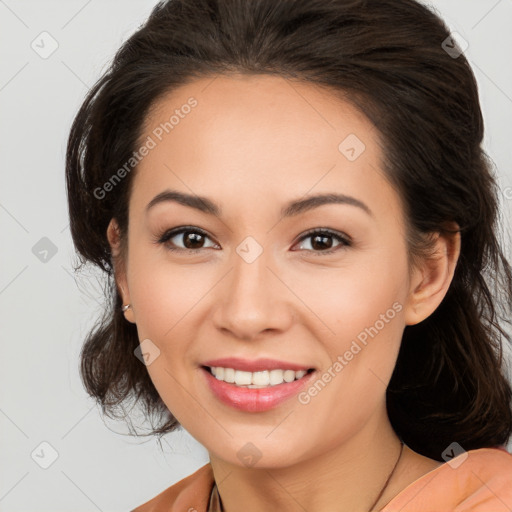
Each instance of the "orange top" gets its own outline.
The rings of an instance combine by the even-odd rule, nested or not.
[[[424,475],[406,487],[383,508],[380,512],[447,512],[451,511],[464,512],[512,512],[512,455],[502,448],[483,448],[465,452]],[[149,501],[136,508],[131,512],[213,512],[221,510],[217,493],[212,491],[215,482],[210,462],[192,474],[168,488]]]

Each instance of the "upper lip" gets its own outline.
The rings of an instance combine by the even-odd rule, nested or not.
[[[264,358],[253,360],[231,357],[227,357],[203,362],[202,366],[231,368],[238,370],[252,372],[277,369],[298,371],[311,369],[313,367],[310,366],[289,362],[272,359]]]

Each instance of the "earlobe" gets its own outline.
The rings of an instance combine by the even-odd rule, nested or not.
[[[459,229],[457,225],[453,232],[443,233],[438,233],[434,242],[435,248],[432,255],[424,258],[419,267],[415,269],[411,283],[409,295],[405,313],[405,325],[414,325],[421,322],[433,313],[442,301],[446,294],[452,281],[459,256],[461,242]]]
[[[129,290],[126,275],[126,267],[123,255],[121,249],[121,235],[118,223],[115,218],[112,218],[107,228],[107,238],[110,246],[115,279],[117,288],[123,303],[122,311],[127,321],[135,323],[133,308],[131,306]]]

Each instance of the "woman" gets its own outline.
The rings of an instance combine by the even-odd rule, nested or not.
[[[497,239],[498,191],[482,145],[483,125],[474,75],[442,21],[424,6],[410,0],[341,1],[297,0],[175,0],[157,5],[147,22],[120,48],[111,67],[89,93],[74,122],[68,143],[67,180],[73,241],[83,260],[99,266],[112,280],[111,309],[86,339],[81,361],[84,384],[108,414],[133,397],[162,422],[151,432],[160,436],[182,426],[207,448],[211,462],[134,510],[138,511],[417,511],[501,511],[512,509],[512,457],[503,449],[512,431],[511,390],[502,370],[502,344],[510,340],[502,326],[511,319],[512,272]]]

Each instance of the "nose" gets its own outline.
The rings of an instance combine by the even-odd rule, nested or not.
[[[214,321],[216,328],[241,340],[250,341],[257,339],[264,333],[287,331],[293,321],[293,295],[283,282],[283,277],[271,266],[265,251],[254,261],[249,263],[235,253],[233,260],[233,267],[218,288],[218,293],[215,298],[215,306]]]

